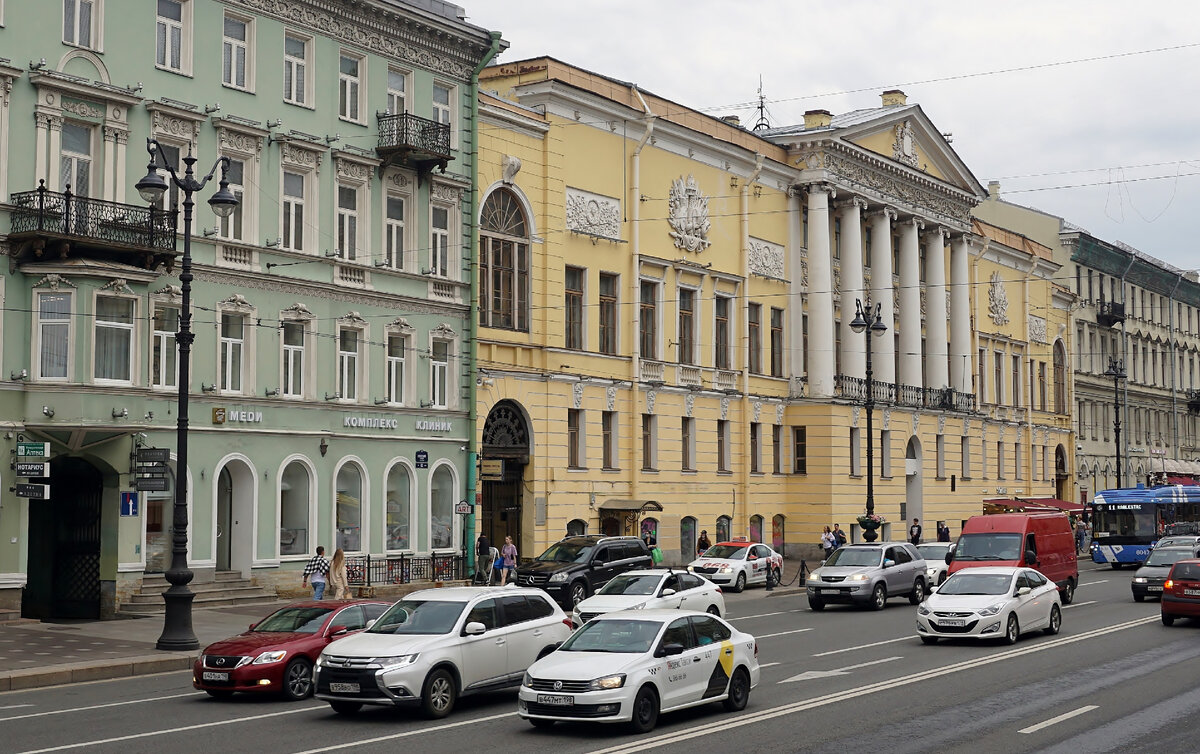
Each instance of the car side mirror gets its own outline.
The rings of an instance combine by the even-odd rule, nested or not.
[[[948,550],[944,558],[946,564],[948,565],[952,563],[954,558],[954,550]]]
[[[672,588],[666,588],[662,590],[662,591],[660,596],[665,597],[670,596],[676,594],[676,590]]]
[[[335,636],[339,636],[348,633],[348,627],[343,625],[335,625],[330,627],[328,635],[332,637]]]
[[[895,561],[891,559],[885,559],[883,562],[883,568],[889,568],[895,566]]]
[[[254,623],[249,624],[248,629],[248,630],[253,631],[256,627],[259,624],[256,622]]]
[[[1035,550],[1026,550],[1024,554],[1024,560],[1027,565],[1035,563],[1037,560],[1037,556]]]
[[[463,635],[471,636],[474,635],[481,635],[487,630],[484,623],[476,621],[471,621],[464,626]]]
[[[375,624],[377,619],[369,619],[366,623],[364,629],[364,630],[368,630],[369,629]]]
[[[661,645],[655,654],[656,657],[676,656],[683,653],[684,649],[683,645],[678,643],[670,643]]]
[[[1016,596],[1023,596],[1028,594],[1032,591],[1030,587],[1026,586],[1018,587],[1016,592]]]

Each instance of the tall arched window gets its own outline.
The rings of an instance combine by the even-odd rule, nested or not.
[[[785,542],[785,517],[781,514],[776,514],[772,520],[772,549],[783,554]]]
[[[311,480],[308,468],[300,461],[293,461],[286,466],[280,480],[280,556],[309,554],[310,524]]]
[[[355,463],[347,463],[339,469],[336,479],[336,523],[335,546],[349,552],[356,552],[362,550],[362,472]]]
[[[755,515],[750,518],[749,527],[749,537],[751,542],[762,542],[763,517],[759,515]]]
[[[388,472],[385,503],[386,519],[386,549],[390,551],[412,549],[410,534],[411,504],[410,496],[411,488],[411,477],[406,467],[400,463],[395,463]]]
[[[697,549],[697,522],[695,518],[690,516],[686,516],[680,520],[680,543],[681,561],[685,564],[689,562],[698,556]]]
[[[722,515],[717,518],[716,527],[716,538],[715,542],[720,542],[729,541],[731,536],[731,517]]]
[[[441,465],[434,471],[431,478],[430,497],[431,549],[444,549],[453,547],[453,532],[452,528],[454,517],[453,510],[454,486],[453,475],[447,466]]]
[[[522,331],[529,331],[529,232],[524,212],[514,192],[502,187],[488,195],[483,204],[480,216],[480,277],[479,308],[480,324],[484,326]]]
[[[1065,349],[1061,340],[1055,342],[1053,353],[1053,369],[1054,409],[1055,413],[1063,414],[1067,413],[1066,396],[1066,358]]]

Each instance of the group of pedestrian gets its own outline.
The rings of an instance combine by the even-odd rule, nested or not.
[[[826,560],[837,549],[843,546],[847,543],[847,538],[844,530],[840,529],[840,525],[835,523],[832,527],[825,525],[820,540],[820,544],[823,550]]]
[[[515,582],[518,557],[518,552],[511,535],[506,535],[504,543],[500,548],[493,547],[485,534],[480,534],[477,540],[476,553],[477,575],[482,574],[484,581],[502,585],[511,581]],[[491,579],[486,579],[490,573]]]
[[[315,600],[323,600],[327,587],[332,587],[331,598],[337,600],[348,599],[350,595],[345,555],[342,548],[337,548],[331,561],[324,559],[324,546],[317,546],[315,555],[305,566],[302,577],[302,584],[306,587],[311,584]]]

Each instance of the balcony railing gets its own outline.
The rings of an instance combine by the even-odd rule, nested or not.
[[[642,360],[640,364],[640,380],[646,382],[662,382],[664,377],[664,366],[662,362],[646,360]]]
[[[150,253],[145,266],[150,267],[156,255],[170,255],[167,261],[175,256],[177,216],[175,211],[108,201],[72,194],[69,184],[64,192],[48,191],[43,180],[36,190],[15,193],[10,196],[12,208],[9,238],[15,240],[48,238],[70,241],[72,254],[77,248],[97,250]]]
[[[678,382],[680,386],[697,387],[703,386],[702,372],[699,367],[681,365],[678,368]]]
[[[449,125],[408,113],[393,114],[381,114],[377,116],[378,132],[377,151],[395,161],[409,162],[420,168],[432,163],[439,164],[443,170],[451,158],[451,130]]]
[[[973,394],[961,393],[949,388],[930,388],[891,383],[871,380],[871,396],[875,402],[905,407],[939,409],[958,412],[974,412],[977,398]],[[860,402],[865,401],[867,393],[867,383],[866,379],[845,375],[835,375],[835,395],[853,401]]]
[[[1097,310],[1097,322],[1101,325],[1107,327],[1113,327],[1125,320],[1125,311],[1123,303],[1111,301],[1100,301]]]

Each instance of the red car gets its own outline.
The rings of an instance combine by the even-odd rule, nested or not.
[[[364,629],[367,623],[376,619],[391,605],[387,602],[351,600],[323,600],[293,603],[276,611],[241,634],[209,645],[194,663],[193,686],[219,698],[231,696],[235,692],[273,692],[293,701],[311,696],[313,688],[313,663],[327,645],[336,639]]]
[[[1200,618],[1200,560],[1196,559],[1179,560],[1174,564],[1163,586],[1161,601],[1161,620],[1164,625],[1169,626],[1173,624],[1176,618]]]

